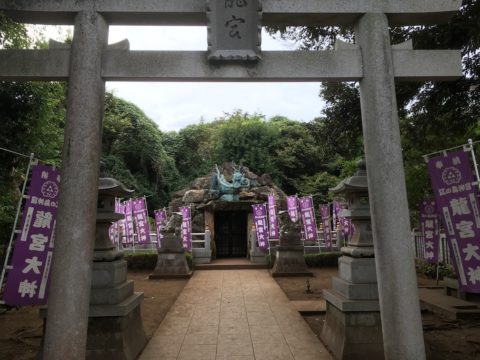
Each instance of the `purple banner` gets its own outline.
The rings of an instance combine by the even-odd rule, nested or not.
[[[340,214],[343,209],[342,204],[341,202],[336,199],[333,199],[333,205],[332,203],[333,211],[333,222],[334,230],[338,230],[340,225],[340,218],[341,218]]]
[[[145,198],[139,198],[133,200],[132,205],[133,203],[133,216],[135,220],[137,235],[137,239],[140,244],[147,244],[151,242],[150,237],[150,230],[149,226],[147,210],[145,202]]]
[[[451,251],[453,255],[460,291],[480,293],[480,217],[477,200],[477,188],[472,184],[474,180],[468,154],[461,150],[430,159],[428,166],[438,210],[442,219]]]
[[[306,196],[308,197],[303,197],[299,199],[299,204],[302,220],[305,240],[310,241],[317,241],[318,239],[316,222],[313,204],[313,200],[311,196]]]
[[[279,239],[279,225],[276,210],[276,206],[275,195],[273,194],[269,194],[268,197],[268,207],[269,229],[269,235],[270,239]]]
[[[322,221],[323,233],[325,243],[325,247],[331,250],[332,246],[331,228],[330,219],[330,211],[328,203],[323,205],[320,205],[320,212]]]
[[[112,224],[109,228],[109,237],[113,244],[117,245],[120,241],[120,237],[121,235],[120,233],[121,225],[120,225],[122,220],[118,220],[118,221],[112,223]],[[121,200],[116,198],[115,201],[115,210],[114,208],[115,213],[119,214],[123,214]]]
[[[191,211],[190,207],[182,207],[181,206],[180,211],[182,215],[182,234],[183,248],[188,251],[191,251],[192,247],[192,236],[191,215]]]
[[[28,197],[25,204],[21,224],[21,232],[17,237],[11,263],[12,268],[9,270],[4,295],[5,303],[11,305],[46,305],[47,299],[50,266],[53,252],[60,177],[58,171],[49,166],[43,165],[35,165],[32,170],[32,176],[29,188]]]
[[[423,201],[420,207],[420,220],[422,236],[423,236],[425,244],[425,261],[429,263],[437,263],[439,255],[439,217],[437,211],[436,204],[434,199],[429,199],[424,201]]]
[[[162,226],[164,226],[166,222],[167,218],[166,212],[164,208],[163,210],[156,210],[154,211],[155,219],[155,225],[157,237],[157,248],[161,248],[161,242],[162,236],[161,232]]]
[[[287,210],[289,214],[290,218],[292,222],[296,222],[299,220],[298,207],[298,200],[296,195],[292,195],[294,196],[287,196],[286,200],[287,202]]]
[[[123,205],[124,205],[125,225],[125,243],[129,244],[133,244],[134,240],[134,228],[132,211],[132,199],[130,199],[125,201]]]
[[[265,204],[258,204],[252,205],[253,211],[253,220],[255,225],[258,245],[260,249],[264,251],[268,251],[269,247],[268,227],[267,222],[267,212]]]

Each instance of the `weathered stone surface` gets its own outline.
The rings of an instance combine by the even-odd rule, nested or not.
[[[134,293],[133,281],[129,280],[118,285],[113,287],[103,288],[91,288],[90,303],[92,305],[99,305],[104,304],[113,305],[119,303],[125,299],[129,296]]]
[[[190,190],[188,188],[184,188],[184,189],[178,191],[173,194],[173,198],[182,198],[186,192],[186,191]]]
[[[337,359],[346,359],[363,360],[367,355],[368,359],[380,360],[384,360],[383,339],[381,329],[381,321],[379,312],[342,312],[327,301],[327,309],[325,321],[329,325],[324,327],[321,336],[324,343],[328,344],[329,348]]]
[[[198,178],[193,181],[192,182],[190,188],[196,190],[209,189],[211,180],[211,176],[207,176],[209,177],[204,177]]]
[[[369,283],[376,284],[377,280],[376,277],[375,258],[354,258],[346,256],[339,257],[339,276],[343,279],[349,282],[359,284]]]
[[[184,205],[183,204],[182,198],[175,198],[177,199],[173,199],[169,204],[169,206],[173,212],[178,212],[180,207]]]
[[[385,14],[366,14],[360,18],[355,30],[356,34],[356,42],[362,47],[364,77],[360,82],[360,95],[366,163],[368,175],[368,186],[370,193],[370,207],[373,219],[372,228],[377,270],[377,277],[380,291],[379,298],[382,310],[381,314],[385,339],[385,358],[395,358],[400,354],[407,359],[425,359],[425,351],[413,251],[410,240],[410,222],[403,164],[403,159],[395,87],[393,55],[391,48],[389,30],[389,22]]]
[[[263,0],[263,26],[296,26],[307,25],[324,26],[353,25],[363,13],[371,12],[388,14],[391,26],[396,26],[445,23],[457,12],[462,0],[440,0],[426,1],[404,0],[400,2],[394,1],[382,1],[360,0],[352,2],[297,0],[293,3],[289,0]],[[115,25],[153,25],[172,26],[179,25],[202,26],[206,25],[205,8],[205,3],[197,0],[180,0],[164,3],[161,8],[156,1],[144,0],[120,2],[116,0],[103,0],[94,6]],[[2,2],[2,9],[8,10],[8,14],[13,16],[16,20],[42,24],[73,24],[73,14],[85,7],[84,3],[77,0],[44,0],[40,1],[24,0]],[[136,16],[124,16],[129,13]],[[14,11],[20,9],[25,11]]]
[[[132,312],[131,310],[127,316],[99,317],[90,317],[88,324],[87,350],[86,359],[91,360],[103,359],[110,360],[132,360],[137,358],[147,341],[142,322],[141,317],[140,305],[138,304]]]
[[[273,182],[269,174],[263,174],[262,176],[257,179],[258,184],[261,186],[273,186]]]
[[[162,240],[162,246],[158,251],[157,263],[153,272],[149,275],[149,279],[176,278],[189,278],[192,273],[189,268],[186,259],[185,253],[182,244],[182,239],[178,236],[171,234],[165,234]]]
[[[254,199],[256,194],[254,192],[242,191],[239,194],[239,199],[242,200],[249,200]]]
[[[192,219],[192,232],[204,232],[205,228],[205,218],[204,213],[200,211],[196,211]]]
[[[204,199],[205,190],[188,190],[184,195],[182,199],[183,203],[199,203],[203,201]]]

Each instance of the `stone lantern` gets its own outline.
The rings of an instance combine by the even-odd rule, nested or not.
[[[90,303],[87,345],[87,358],[92,359],[108,358],[123,359],[127,360],[136,358],[146,343],[146,338],[140,313],[140,306],[143,299],[143,293],[134,293],[133,280],[127,280],[127,264],[123,257],[123,252],[117,250],[109,237],[109,228],[112,222],[122,219],[124,215],[115,213],[115,198],[128,196],[134,191],[126,189],[118,180],[110,178],[99,178],[97,220]]]
[[[357,164],[357,172],[352,176],[342,181],[335,187],[330,190],[335,194],[343,196],[347,201],[349,210],[344,210],[342,215],[351,220],[354,226],[354,233],[346,247],[340,248],[343,256],[339,258],[339,276],[332,279],[332,288],[323,292],[327,305],[325,324],[321,335],[322,339],[338,359],[361,359],[367,354],[370,359],[384,359],[382,330],[378,298],[378,294],[370,211],[369,207],[366,165],[365,160],[360,160]]]

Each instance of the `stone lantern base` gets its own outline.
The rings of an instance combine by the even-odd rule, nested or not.
[[[327,309],[325,321],[321,336],[322,340],[328,347],[337,359],[364,359],[367,353],[369,359],[384,359],[383,339],[378,297],[375,268],[375,261],[373,257],[367,258],[355,258],[348,256],[342,256],[339,260],[339,277],[332,278],[332,289],[323,292],[327,305]]]
[[[133,287],[133,281],[127,279],[127,262],[121,258],[113,261],[101,261],[93,263],[92,285],[90,302],[86,359],[119,359],[126,360],[135,359],[144,347],[147,341],[141,317],[140,305],[143,300],[143,293],[135,293]]]

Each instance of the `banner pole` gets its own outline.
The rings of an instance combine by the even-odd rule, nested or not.
[[[134,219],[135,221],[133,214],[133,203],[131,198],[130,198],[132,213],[131,211],[132,219],[132,238],[132,249],[134,254],[135,252],[135,241],[136,231],[135,233],[136,227],[134,223]]]
[[[470,148],[470,151],[472,155],[474,166],[475,172],[479,189],[480,191],[480,177],[477,163],[475,153],[473,147],[473,143],[472,139],[468,139],[468,144]]]
[[[154,248],[152,246],[153,244],[150,238],[150,227],[148,211],[147,201],[146,200],[146,196],[143,196],[144,202],[145,211],[146,219],[145,218],[147,228],[148,230],[148,238],[150,241],[150,249]]]
[[[20,197],[18,201],[16,213],[9,242],[5,256],[4,264],[0,278],[0,290],[3,285],[4,279],[6,272],[10,255],[12,249],[12,245],[13,241],[16,231],[22,203],[25,197],[25,193],[29,175],[30,171],[34,158],[34,153],[30,153],[29,160],[27,167]]]

